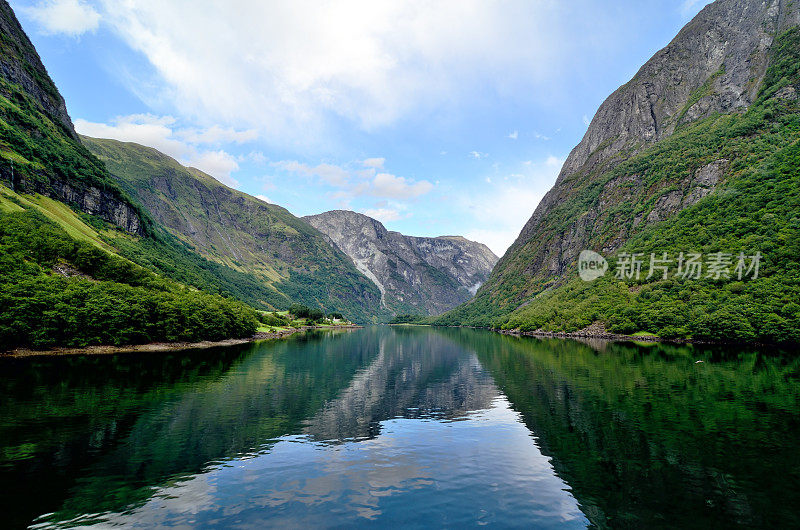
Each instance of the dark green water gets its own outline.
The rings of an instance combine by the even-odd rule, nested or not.
[[[108,525],[232,527],[301,526],[422,526],[627,527],[800,527],[800,357],[770,350],[596,343],[507,337],[481,331],[375,327],[351,332],[315,334],[225,349],[173,353],[0,360],[0,508],[2,527]]]

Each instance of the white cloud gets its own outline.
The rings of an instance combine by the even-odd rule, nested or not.
[[[385,162],[385,158],[368,158],[364,160],[363,159],[362,164],[366,167],[370,167],[378,169],[382,169]]]
[[[22,11],[36,21],[47,34],[64,34],[72,36],[78,36],[87,32],[96,30],[100,20],[100,14],[91,6],[80,0],[48,0],[36,6],[22,8]]]
[[[585,113],[582,118],[583,123],[587,126],[590,125],[591,121],[589,117],[588,117]]]
[[[213,176],[222,183],[235,188],[239,186],[239,182],[235,179],[231,177],[231,173],[239,169],[239,167],[234,157],[222,150],[217,151],[207,151],[199,153],[185,162],[186,165],[199,169],[204,172]]]
[[[476,159],[481,159],[487,157],[488,155],[487,153],[483,153],[478,151],[471,151],[469,154],[470,157]]]
[[[554,183],[563,160],[554,156],[550,156],[539,162],[529,161],[523,163],[520,172],[510,174],[500,182],[494,183],[485,191],[478,195],[472,190],[466,190],[457,197],[458,206],[465,214],[479,223],[480,228],[465,231],[465,237],[485,244],[500,257],[516,238],[544,195]]]
[[[507,137],[513,140],[517,140],[518,138],[518,132],[519,131],[515,130],[514,131],[507,135]]]
[[[400,212],[394,209],[388,208],[375,208],[371,209],[366,209],[360,212],[366,215],[384,223],[399,220],[401,216]]]
[[[545,141],[549,141],[551,138],[547,136],[543,135],[538,132],[534,132],[534,136],[537,140],[538,139]]]
[[[206,129],[186,129],[178,132],[179,136],[188,142],[202,144],[211,144],[234,143],[240,144],[252,141],[258,139],[258,134],[256,130],[252,129],[241,131],[237,131],[232,128],[223,128],[217,125],[214,125]]]
[[[233,9],[228,2],[193,0],[141,0],[137,1],[100,0],[104,23],[150,62],[160,82],[155,87],[144,87],[134,75],[127,80],[132,91],[151,101],[171,103],[182,117],[258,129],[268,141],[283,145],[329,145],[334,136],[330,129],[343,121],[368,131],[394,124],[404,117],[467,103],[477,93],[493,90],[506,94],[519,93],[534,97],[563,67],[562,57],[581,44],[570,41],[560,46],[551,46],[561,27],[569,24],[570,13],[556,2],[461,0],[390,2],[355,0],[327,3],[304,0],[292,2],[237,2]]]
[[[387,172],[377,172],[377,168],[383,166],[385,159],[381,158],[374,158],[361,161],[358,165],[363,168],[352,169],[328,163],[323,163],[313,166],[293,160],[278,161],[270,164],[280,170],[309,178],[314,178],[336,189],[329,196],[340,201],[340,205],[348,205],[351,198],[363,196],[372,196],[387,199],[408,199],[415,198],[428,193],[433,189],[433,184],[426,180],[415,180],[397,176]]]
[[[378,173],[374,178],[370,192],[373,196],[384,197],[399,199],[405,199],[417,197],[428,193],[434,187],[431,183],[425,180],[416,182],[387,173]]]
[[[274,201],[267,196],[262,194],[258,194],[260,195],[255,195],[256,198],[262,201],[267,203],[274,204]]]
[[[83,135],[101,138],[109,138],[127,142],[133,142],[152,147],[176,159],[182,159],[191,151],[190,147],[184,142],[174,138],[172,126],[176,123],[176,118],[169,116],[157,116],[149,114],[134,114],[136,115],[120,116],[113,119],[111,124],[91,122],[83,119],[74,120],[76,131]]]
[[[350,179],[350,173],[346,170],[338,166],[326,163],[322,163],[312,167],[307,164],[292,160],[275,162],[271,165],[285,171],[302,175],[308,177],[319,177],[326,183],[333,186],[343,186],[347,185]]]
[[[189,139],[199,139],[198,143],[207,143],[210,138],[236,135],[236,131],[224,132],[218,128],[210,133],[196,129],[175,129],[177,120],[170,116],[156,116],[147,113],[116,117],[110,124],[91,122],[78,118],[74,122],[76,130],[83,135],[100,138],[107,138],[136,143],[154,148],[188,166],[195,167],[207,173],[228,186],[236,187],[240,184],[230,175],[240,168],[235,158],[223,150],[202,150]]]
[[[564,164],[564,159],[549,155],[545,161],[545,165],[550,168],[559,168]]]
[[[506,229],[490,230],[492,229],[475,229],[467,232],[462,236],[470,240],[479,242],[488,246],[497,256],[502,257],[506,250],[515,240],[520,230]]]
[[[267,162],[267,158],[262,151],[252,151],[247,154],[240,157],[240,161],[249,161],[253,162],[257,164],[263,164]]]

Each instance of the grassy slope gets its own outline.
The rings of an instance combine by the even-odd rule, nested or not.
[[[343,311],[349,318],[364,322],[379,314],[380,295],[375,286],[361,275],[346,256],[330,247],[318,231],[280,206],[269,204],[225,186],[210,176],[196,169],[183,167],[178,162],[154,149],[131,143],[83,137],[83,142],[107,167],[129,194],[137,199],[151,215],[189,248],[221,267],[263,285],[254,296],[236,293],[257,306],[270,309],[288,307],[290,300],[325,309]]]
[[[252,335],[258,325],[256,312],[240,302],[202,292],[159,276],[109,251],[99,232],[82,221],[80,216],[61,203],[45,197],[18,194],[0,184],[0,350],[23,346],[43,348],[57,345],[80,346],[91,344],[121,344],[160,341],[218,339]],[[75,272],[75,277],[65,277],[54,272],[57,267]]]
[[[575,271],[562,278],[529,275],[525,270],[540,241],[528,241],[513,247],[503,261],[501,271],[481,290],[475,300],[436,320],[441,324],[495,325],[510,328],[575,331],[599,320],[617,332],[645,331],[671,337],[698,337],[745,340],[800,340],[800,276],[798,259],[800,252],[800,111],[797,100],[772,98],[781,88],[800,85],[800,31],[796,28],[777,38],[772,60],[758,100],[743,114],[718,115],[681,127],[675,134],[606,173],[575,176],[571,200],[557,206],[549,215],[548,235],[563,232],[598,199],[602,187],[614,177],[640,174],[646,181],[645,189],[659,189],[657,194],[644,193],[620,204],[615,210],[606,212],[605,229],[594,233],[590,248],[602,248],[625,224],[632,236],[618,252],[670,252],[674,257],[679,252],[761,252],[765,256],[760,279],[746,282],[716,282],[707,279],[640,282],[634,286],[615,281],[610,275],[589,284],[578,280]],[[721,183],[711,195],[666,221],[637,230],[632,224],[637,214],[646,213],[661,195],[670,191],[669,183],[684,180],[699,167],[723,158],[730,161]]]

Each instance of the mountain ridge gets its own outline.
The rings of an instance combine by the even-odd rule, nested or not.
[[[793,308],[774,303],[795,291],[794,274],[788,267],[795,259],[782,250],[780,241],[796,237],[797,170],[791,164],[796,146],[800,8],[794,2],[744,0],[718,0],[703,9],[665,48],[653,55],[630,81],[612,93],[598,110],[580,143],[572,150],[557,179],[474,299],[437,320],[441,324],[465,324],[553,331],[577,331],[597,321],[618,332],[646,331],[670,336],[724,339],[726,335],[714,319],[722,306],[742,307],[747,316],[726,332],[740,339],[787,337],[787,330],[800,328],[800,317]],[[773,279],[760,278],[735,292],[719,291],[719,287],[706,282],[638,283],[627,288],[602,278],[593,284],[579,283],[575,266],[580,250],[593,250],[609,258],[626,249],[630,252],[672,250],[676,257],[681,249],[754,253],[755,242],[776,249],[769,265]],[[758,219],[769,210],[783,224],[777,233],[755,221],[748,225],[741,219]],[[660,296],[664,302],[661,314],[642,307],[647,296]],[[768,330],[763,320],[773,311],[784,331]],[[777,290],[773,300],[763,296],[766,286]],[[693,299],[689,289],[702,291],[702,302]],[[693,231],[684,226],[691,219],[696,225]]]
[[[3,122],[0,132],[0,152],[5,160],[0,167],[0,179],[7,181],[12,190],[41,194],[74,206],[83,211],[101,218],[132,234],[143,235],[152,229],[150,221],[130,198],[105,174],[104,170],[79,142],[63,98],[47,72],[38,54],[5,0],[0,5],[0,116]]]
[[[89,150],[103,162],[125,191],[138,200],[154,219],[185,244],[205,258],[252,277],[274,291],[274,295],[263,303],[270,309],[283,309],[295,302],[332,311],[342,311],[355,321],[367,322],[374,318],[385,319],[389,316],[380,310],[378,290],[357,271],[348,258],[336,248],[331,247],[319,232],[281,206],[268,203],[227,186],[197,168],[188,168],[156,149],[134,143],[81,136],[82,140]]]
[[[382,293],[382,304],[397,313],[404,312],[431,315],[443,312],[470,298],[487,277],[497,258],[486,245],[458,236],[421,237],[404,235],[398,232],[388,230],[377,220],[363,214],[346,210],[334,210],[302,218],[328,236],[330,244],[340,249],[351,258],[358,269],[375,283]]]

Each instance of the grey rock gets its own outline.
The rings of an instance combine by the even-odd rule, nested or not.
[[[16,190],[28,193],[38,193],[67,204],[73,208],[98,217],[133,235],[144,236],[144,227],[137,211],[130,202],[124,200],[116,193],[91,186],[78,182],[72,182],[50,176],[48,180],[35,180],[17,179],[15,186]],[[11,181],[7,168],[1,168],[0,173],[0,179]]]
[[[55,123],[61,125],[65,133],[77,141],[77,135],[74,130],[71,120],[67,112],[65,102],[47,72],[35,48],[22,28],[8,3],[4,0],[0,4],[0,35],[4,36],[2,53],[0,53],[0,74],[5,80],[19,85],[40,104],[43,109]]]
[[[484,245],[458,236],[414,237],[387,230],[380,222],[365,215],[350,211],[337,210],[302,218],[314,227],[328,236],[330,243],[350,257],[358,269],[380,289],[384,306],[398,312],[414,312],[428,314],[442,313],[469,299],[487,278],[498,258]]]

